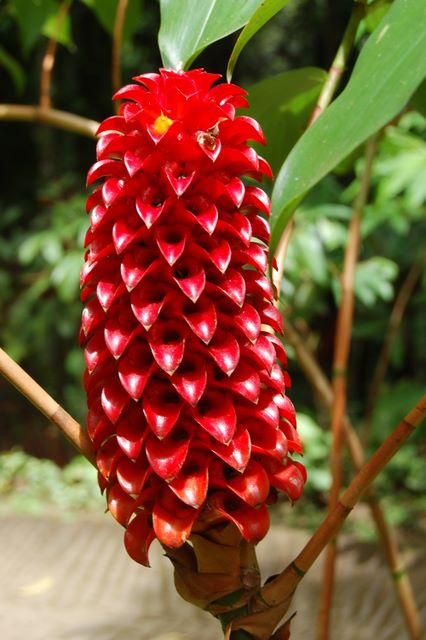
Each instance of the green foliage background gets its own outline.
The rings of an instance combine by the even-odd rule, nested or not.
[[[2,346],[77,418],[84,423],[85,401],[81,386],[83,363],[77,339],[80,313],[78,282],[86,224],[84,177],[94,158],[94,141],[39,125],[0,121],[2,152],[0,159],[0,339]],[[395,297],[413,264],[425,265],[426,140],[425,97],[424,87],[406,106],[405,113],[383,129],[373,170],[372,197],[363,217],[361,254],[355,279],[356,307],[349,375],[349,413],[355,424],[362,425],[365,402]],[[259,117],[271,142],[265,153],[276,172],[303,132],[353,6],[348,0],[338,3],[304,1],[274,4],[286,7],[256,34],[237,62],[233,80],[248,88],[255,117]],[[361,148],[355,148],[332,172],[316,184],[297,212],[282,288],[285,310],[330,375],[341,266],[351,209],[363,164]],[[111,114],[111,39],[117,0],[73,0],[62,29],[53,78],[54,107],[99,120]],[[0,102],[34,104],[38,101],[41,62],[59,5],[55,0],[0,0]],[[376,447],[423,392],[426,378],[426,279],[422,271],[393,346],[387,378],[375,410],[369,446]],[[74,454],[59,434],[7,384],[0,380],[1,425],[0,450],[18,445],[31,454],[50,458],[63,466]],[[329,482],[327,434],[328,418],[288,349],[293,383],[292,398],[301,415],[300,427],[305,439],[310,491],[304,501],[321,505]],[[157,69],[161,64],[156,38],[160,24],[160,5],[155,2],[130,0],[122,51],[123,83],[136,74]],[[415,520],[424,509],[425,467],[418,462],[426,450],[426,438],[419,433],[401,453],[378,484],[384,494],[398,494],[410,508],[402,513]],[[223,74],[238,33],[207,47],[195,64]],[[392,3],[382,2],[363,24],[357,38],[358,51]],[[0,493],[13,486],[11,469],[24,469],[23,459],[1,458],[9,465],[0,477]],[[345,74],[344,85],[350,76],[351,66]]]

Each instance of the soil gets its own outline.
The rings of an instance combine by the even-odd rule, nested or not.
[[[182,601],[174,590],[171,566],[156,543],[152,547],[150,569],[143,568],[129,559],[122,544],[122,529],[107,515],[84,515],[70,522],[51,517],[4,515],[0,517],[0,639],[5,640],[201,640],[218,640],[221,636],[218,623],[210,616]],[[339,544],[338,578],[333,613],[333,631],[331,640],[404,640],[408,638],[382,553],[376,544],[358,542],[354,537],[344,535]],[[258,556],[264,577],[278,572],[296,555],[308,538],[307,532],[274,525],[269,535],[258,547]],[[290,611],[298,611],[292,626],[292,640],[315,640],[315,624],[321,573],[320,559],[301,583]],[[421,533],[407,537],[404,558],[415,589],[417,603],[426,627],[426,537]]]

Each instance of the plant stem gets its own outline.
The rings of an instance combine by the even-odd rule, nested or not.
[[[342,456],[344,431],[343,420],[346,413],[347,395],[347,368],[351,339],[354,305],[354,284],[356,264],[359,252],[361,216],[369,195],[372,166],[377,147],[377,136],[373,136],[366,144],[365,157],[365,166],[361,179],[359,191],[354,202],[348,236],[348,241],[345,253],[343,271],[341,281],[341,298],[338,311],[333,363],[333,378],[332,382],[333,400],[331,425],[332,437],[332,446],[330,464],[332,476],[332,482],[329,499],[329,512],[333,511],[337,505],[341,488],[343,471]],[[330,619],[334,584],[335,563],[337,550],[336,544],[334,540],[328,547],[326,556],[324,574],[318,618],[317,636],[319,640],[327,640],[329,636]]]
[[[42,413],[60,429],[69,440],[92,464],[96,466],[95,459],[89,437],[78,422],[73,419],[59,404],[8,355],[4,350],[0,349],[0,373],[13,385]]]
[[[54,32],[52,36],[49,40],[46,49],[42,62],[41,68],[40,87],[40,107],[45,108],[51,108],[52,104],[51,99],[51,85],[52,73],[55,61],[58,41],[58,36],[63,22],[68,12],[72,0],[65,0],[61,5],[58,11],[54,27]]]
[[[121,67],[120,63],[122,38],[123,30],[128,4],[128,0],[118,0],[115,20],[114,25],[112,47],[112,64],[111,71],[113,92],[115,93],[121,86]],[[117,114],[119,110],[119,102],[115,101],[115,108]]]
[[[419,616],[410,581],[403,564],[394,532],[386,521],[385,515],[373,489],[369,489],[368,494],[368,505],[380,538],[387,561],[394,588],[406,621],[408,634],[411,640],[420,640],[421,634],[421,628]],[[331,409],[333,402],[333,392],[324,372],[319,365],[315,357],[290,323],[288,318],[285,323],[285,336],[288,343],[293,347],[297,360],[307,379],[311,385],[328,409]],[[364,451],[360,440],[346,415],[344,421],[346,439],[349,452],[355,469],[359,471],[365,463]]]
[[[426,394],[416,404],[357,474],[341,497],[333,511],[329,513],[311,538],[293,562],[277,577],[264,586],[254,604],[254,610],[260,614],[268,610],[267,623],[271,633],[287,610],[298,584],[326,546],[335,536],[355,505],[369,488],[373,481],[426,416]],[[235,621],[235,629],[242,628],[250,632],[256,622],[256,613],[252,615]],[[269,637],[265,628],[262,635],[257,633],[256,637],[265,640]]]
[[[353,48],[358,27],[364,15],[364,4],[359,2],[355,2],[354,7],[338,50],[328,72],[328,75],[317,102],[309,121],[308,126],[312,125],[330,103],[339,85]]]
[[[37,106],[10,104],[0,104],[0,120],[15,121],[27,121],[45,124],[86,136],[90,138],[95,138],[99,123],[93,120],[86,118],[64,111]]]

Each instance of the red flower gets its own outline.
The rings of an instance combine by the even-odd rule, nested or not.
[[[302,491],[306,475],[301,464],[290,459],[289,453],[300,450],[293,406],[284,391],[290,380],[281,367],[287,365],[283,345],[269,330],[281,331],[281,317],[273,305],[274,291],[266,275],[269,201],[262,189],[243,183],[242,175],[257,180],[271,174],[269,166],[246,142],[265,142],[259,124],[250,117],[235,115],[236,108],[247,106],[244,90],[232,84],[213,84],[220,76],[199,71],[177,72],[161,70],[160,74],[146,74],[136,78],[137,84],[125,86],[114,97],[124,99],[119,115],[108,118],[100,125],[96,162],[88,173],[88,184],[101,180],[86,203],[92,222],[86,238],[87,253],[81,277],[83,310],[81,338],[86,360],[85,386],[88,398],[88,431],[97,455],[100,485],[106,492],[110,512],[126,528],[125,545],[132,558],[147,565],[149,544],[156,537],[169,548],[184,544],[196,520],[208,523],[227,519],[235,524],[247,541],[255,543],[267,533],[269,522],[266,504],[272,502],[278,489],[296,501]]]

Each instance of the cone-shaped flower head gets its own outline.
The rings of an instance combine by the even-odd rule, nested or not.
[[[88,184],[98,182],[87,202],[91,225],[86,238],[87,253],[81,276],[83,311],[81,336],[87,366],[85,378],[89,409],[87,426],[97,457],[100,485],[106,492],[110,512],[126,528],[125,545],[133,559],[148,565],[148,548],[155,536],[168,547],[179,547],[187,540],[196,521],[207,524],[225,519],[234,523],[248,542],[258,542],[269,529],[267,506],[281,490],[293,501],[301,495],[305,479],[304,468],[288,454],[300,451],[293,406],[284,392],[289,385],[284,348],[270,330],[281,332],[281,318],[273,303],[274,291],[267,277],[269,227],[266,220],[270,207],[267,195],[251,182],[271,173],[268,164],[248,145],[248,141],[265,142],[259,124],[250,117],[235,115],[236,108],[247,106],[244,90],[232,84],[213,84],[221,77],[199,70],[176,72],[161,70],[159,74],[146,74],[135,78],[137,83],[123,87],[114,97],[124,100],[119,115],[108,118],[100,125],[97,160],[88,173]],[[252,178],[248,187],[241,176]]]

